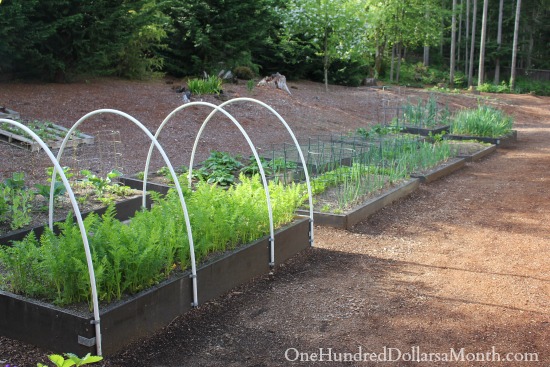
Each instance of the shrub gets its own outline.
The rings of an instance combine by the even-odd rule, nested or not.
[[[255,75],[253,71],[249,67],[245,66],[238,66],[234,68],[233,73],[238,79],[249,80],[254,79]]]
[[[522,77],[518,77],[516,81],[516,87],[514,93],[527,93],[534,94],[542,96],[550,96],[550,83],[546,81],[533,80],[526,78]]]

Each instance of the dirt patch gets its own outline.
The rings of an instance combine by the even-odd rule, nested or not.
[[[391,351],[394,358],[401,352],[401,359],[392,365],[424,365],[403,359],[427,353],[438,353],[439,359],[462,350],[464,358],[486,358],[485,362],[452,362],[444,365],[498,365],[517,366],[550,364],[550,237],[548,227],[550,220],[550,99],[532,96],[482,95],[491,103],[514,115],[519,139],[511,148],[501,148],[488,157],[436,182],[421,186],[419,190],[354,227],[352,232],[316,227],[314,247],[280,267],[273,274],[246,285],[179,318],[161,332],[135,343],[117,355],[106,358],[106,366],[211,366],[380,365],[364,361],[364,353]],[[20,112],[22,117],[47,119],[67,125],[95,108],[117,108],[132,114],[154,130],[168,113],[179,104],[180,98],[165,82],[135,82],[102,80],[84,84],[56,85],[12,84],[0,89],[1,104]],[[250,95],[272,105],[288,121],[299,137],[350,130],[383,121],[382,104],[426,93],[402,88],[384,91],[374,89],[333,87],[327,95],[320,84],[288,82],[292,93],[256,88]],[[145,138],[121,121],[113,128],[104,116],[81,129],[93,135],[95,130],[116,129],[123,137],[120,161],[128,173],[140,171],[148,146]],[[259,147],[289,140],[271,117],[248,104],[233,110]],[[188,158],[195,134],[202,122],[185,117],[166,130],[163,138],[170,155],[183,164]],[[0,362],[20,366],[33,366],[39,361],[45,362],[47,351],[0,337]],[[241,152],[246,146],[232,127],[219,120],[201,141],[203,159],[211,149]],[[3,173],[26,164],[38,172],[39,158],[7,159],[14,152],[1,145]],[[476,97],[452,95],[440,97],[452,110],[477,105]],[[362,351],[362,361],[337,362],[338,353],[355,353]],[[230,96],[248,96],[245,85],[227,86]],[[314,353],[327,352],[325,362],[300,362],[300,357],[314,359]],[[539,362],[503,361],[507,358],[528,360],[537,357]],[[192,107],[196,116],[204,116],[199,107]]]

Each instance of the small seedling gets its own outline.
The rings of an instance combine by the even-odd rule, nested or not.
[[[95,363],[100,361],[104,358],[100,356],[94,356],[89,353],[85,357],[80,358],[74,354],[66,353],[65,356],[67,359],[60,355],[54,354],[48,356],[51,362],[52,362],[58,367],[62,367],[81,366],[87,364]],[[37,363],[37,367],[49,367],[47,364]]]
[[[117,170],[113,170],[107,174],[106,178],[99,177],[88,170],[81,170],[81,174],[85,176],[87,181],[91,183],[95,188],[97,196],[101,197],[104,193],[108,186],[111,185],[113,179],[119,177],[123,174]]]

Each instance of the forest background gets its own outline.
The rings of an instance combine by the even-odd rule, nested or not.
[[[92,0],[0,0],[0,80],[42,79],[46,81],[65,82],[100,76],[113,76],[142,79],[159,74],[177,77],[196,76],[230,70],[243,80],[278,72],[290,79],[304,79],[351,86],[359,85],[368,77],[415,86],[432,85],[448,88],[491,85],[506,91],[550,94],[548,85],[550,62],[550,0],[207,0]]]

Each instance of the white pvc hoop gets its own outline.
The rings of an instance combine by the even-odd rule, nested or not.
[[[58,172],[69,196],[80,231],[83,242],[87,263],[92,293],[94,313],[94,320],[96,335],[96,347],[98,355],[102,355],[101,344],[101,337],[99,321],[100,321],[97,291],[95,276],[89,244],[86,231],[80,210],[71,187],[59,163],[59,161],[39,136],[26,126],[18,122],[7,119],[0,119],[0,122],[5,122],[14,125],[27,133],[36,141],[49,157],[54,166],[54,176],[56,172]],[[54,225],[49,225],[52,230]],[[53,187],[50,192],[53,193]]]
[[[68,131],[59,149],[57,161],[61,159],[65,147],[71,135],[77,128],[80,124],[93,115],[104,113],[112,113],[126,118],[136,125],[151,139],[152,143],[160,152],[175,182],[177,191],[184,215],[189,242],[191,259],[194,268],[194,247],[192,233],[187,208],[180,185],[173,167],[164,150],[157,140],[143,124],[133,117],[121,111],[110,109],[100,109],[91,112],[79,119]],[[99,307],[97,301],[97,293],[94,298],[94,310],[96,330],[96,344],[98,355],[101,355],[101,341],[99,313]],[[50,227],[53,227],[53,185],[55,184],[56,170],[53,171],[52,178],[52,187],[50,191],[50,214],[49,219]],[[196,287],[194,290],[194,302],[196,302]],[[145,200],[146,193],[144,189],[143,196]],[[93,266],[90,261],[89,265],[93,270]],[[94,287],[95,285],[95,276],[94,278]]]
[[[219,111],[228,117],[239,130],[246,140],[252,151],[258,165],[266,196],[266,200],[270,225],[270,236],[269,241],[273,250],[274,246],[274,228],[271,202],[267,180],[257,151],[247,133],[233,116],[223,109],[211,103],[205,102],[191,102],[180,106],[172,111],[164,120],[158,128],[155,134],[157,138],[163,128],[176,113],[186,108],[196,105],[200,105],[210,107],[214,109],[203,123],[196,137],[189,166],[189,173],[188,177],[189,181],[189,186],[191,186],[192,170],[194,156],[198,142],[207,123],[215,112]],[[153,145],[151,145],[147,159],[144,174],[144,189],[146,186],[150,160],[153,150]],[[196,271],[193,269],[194,281],[193,285],[194,289],[196,293]],[[274,265],[274,255],[272,250],[270,265]]]
[[[270,106],[263,102],[256,99],[245,97],[239,97],[227,101],[219,105],[220,108],[224,107],[235,102],[239,102],[244,101],[252,102],[260,105],[266,108],[275,115],[284,126],[290,135],[297,149],[303,168],[305,176],[308,193],[309,206],[310,218],[310,243],[313,247],[314,239],[314,222],[313,205],[312,192],[309,175],[306,164],[304,156],[299,144],[295,135],[290,127],[281,115]],[[211,113],[214,114],[215,110]]]

